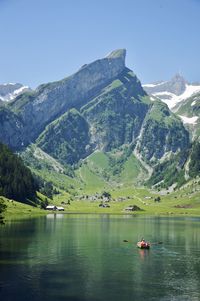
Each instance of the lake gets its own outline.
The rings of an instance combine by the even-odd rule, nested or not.
[[[155,217],[124,215],[118,216],[113,215],[67,214],[48,214],[47,216],[28,220],[7,222],[5,226],[0,226],[0,300],[7,301],[65,300],[76,301],[104,301],[153,300],[158,301],[176,300],[187,301],[200,300],[200,218],[184,217]],[[142,237],[151,242],[162,242],[162,244],[153,244],[150,250],[141,250],[136,248],[136,243]]]

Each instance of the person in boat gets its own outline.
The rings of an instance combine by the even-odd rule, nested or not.
[[[145,239],[143,237],[141,240],[141,243],[146,243]]]

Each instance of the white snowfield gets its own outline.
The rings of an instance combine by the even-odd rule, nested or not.
[[[4,96],[0,96],[0,100],[5,101],[10,101],[14,99],[20,94],[24,91],[30,88],[27,86],[23,86],[21,87],[20,88],[15,90],[11,93],[8,93],[8,94]],[[11,85],[11,84],[10,82],[9,85]],[[13,86],[14,84],[14,83],[12,84]],[[2,84],[5,85],[7,84]]]
[[[194,125],[196,124],[199,117],[198,116],[188,117],[180,115],[178,116],[183,120],[181,121],[185,124],[189,124]]]
[[[200,92],[200,85],[194,85],[186,84],[186,87],[184,92],[180,95],[178,95],[178,96],[173,93],[167,92],[168,91],[162,92],[153,93],[152,95],[157,97],[161,99],[161,100],[167,104],[170,109],[174,108],[178,103],[186,99],[199,92]],[[167,96],[167,98],[166,99],[162,96]],[[194,102],[191,104],[193,105],[196,103]],[[147,87],[147,85],[144,85],[144,87]]]
[[[154,87],[159,86],[165,83],[166,82],[159,82],[161,83],[153,84],[144,84],[143,87],[151,88]]]

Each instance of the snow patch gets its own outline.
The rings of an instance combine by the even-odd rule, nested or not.
[[[23,86],[15,90],[10,93],[8,93],[4,96],[0,96],[0,100],[5,101],[10,101],[14,100],[17,96],[26,90],[30,88],[27,86]],[[2,84],[5,85],[10,85],[11,83],[9,84]],[[15,85],[14,83],[13,85]]]
[[[188,124],[194,124],[192,125],[196,124],[199,117],[197,116],[192,117],[188,117],[180,115],[178,116],[182,119],[183,123]]]
[[[27,86],[22,86],[22,87],[18,89],[13,92],[14,95],[17,95],[23,92],[24,90],[30,88]]]
[[[153,93],[153,95],[159,97],[162,101],[166,103],[170,109],[171,109],[177,105],[180,102],[186,99],[199,92],[200,92],[200,85],[195,85],[197,86],[186,84],[186,88],[184,92],[180,95],[178,96],[172,93],[165,91],[166,92],[161,92]],[[165,99],[161,97],[164,96],[168,96],[168,99]]]
[[[1,85],[5,86],[12,85],[16,85],[16,83],[4,83]]]
[[[143,87],[151,88],[159,86],[164,84],[165,83],[167,82],[160,82],[162,83],[152,84],[144,84]]]

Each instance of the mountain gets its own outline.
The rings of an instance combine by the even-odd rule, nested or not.
[[[5,84],[0,84],[0,101],[1,103],[6,102],[13,101],[17,96],[26,91],[28,91],[31,89],[27,86],[25,86],[21,84],[17,83],[9,83]]]
[[[141,85],[137,77],[125,64],[126,49],[120,49],[112,52],[104,58],[85,65],[72,75],[59,81],[41,85],[34,91],[25,92],[18,96],[5,107],[0,107],[0,141],[6,143],[15,151],[25,151],[33,143],[38,152],[33,151],[33,156],[37,153],[45,153],[59,164],[75,166],[93,154],[98,151],[108,154],[107,161],[114,174],[122,172],[126,161],[131,160],[131,164],[142,170],[146,170],[146,177],[150,176],[157,165],[171,158],[187,151],[190,146],[189,135],[180,118],[170,111],[167,105],[157,98],[152,101]],[[175,85],[171,85],[171,91],[176,88],[176,93],[182,93],[182,89]],[[112,167],[116,164],[119,166],[118,170]],[[185,162],[185,158],[180,162]]]
[[[154,97],[158,98],[167,104],[169,108],[173,111],[175,110],[175,106],[179,105],[186,99],[190,97],[199,92],[200,92],[200,83],[192,84],[188,83],[181,75],[177,74],[171,79],[172,80],[166,81],[157,82],[150,84],[144,84],[143,87],[146,92],[151,95],[152,95],[152,100],[154,100]]]
[[[182,120],[187,129],[189,130],[192,138],[192,140],[194,140],[198,137],[200,137],[200,92],[197,92],[197,93],[177,104],[174,108],[174,110],[176,113]]]

